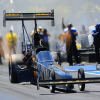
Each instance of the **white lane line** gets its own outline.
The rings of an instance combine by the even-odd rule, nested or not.
[[[86,72],[84,73],[96,75],[100,75],[100,74],[90,73]]]
[[[88,71],[84,73],[96,75],[100,75],[100,71],[89,71],[91,72]]]
[[[100,75],[100,71],[88,71],[84,73],[96,75]],[[69,70],[65,69],[66,71],[75,72],[79,72],[74,70]]]

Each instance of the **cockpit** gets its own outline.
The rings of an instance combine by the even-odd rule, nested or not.
[[[37,53],[37,56],[38,62],[50,62],[48,61],[53,62],[54,62],[54,60],[50,51],[39,51],[41,52]]]

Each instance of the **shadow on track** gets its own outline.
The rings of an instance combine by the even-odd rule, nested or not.
[[[75,93],[77,92],[73,90],[69,91],[62,90],[58,89],[55,90],[58,90],[54,92],[56,93],[44,94],[39,94],[42,95],[51,95],[62,94],[71,93]]]
[[[71,90],[67,91],[68,90],[57,89],[57,87],[55,93],[45,94],[39,94],[42,95],[50,95],[61,94],[72,93],[76,93],[76,91],[75,90]],[[49,88],[49,87],[46,86],[42,86],[40,87],[47,88],[48,90],[49,92]]]
[[[96,92],[100,92],[100,91],[90,91],[87,90],[83,91],[76,91],[76,93],[87,93]]]

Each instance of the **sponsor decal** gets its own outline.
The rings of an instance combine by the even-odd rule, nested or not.
[[[37,71],[34,71],[34,78],[37,78]]]
[[[20,14],[6,14],[6,16],[20,16]]]
[[[44,15],[49,15],[49,13],[36,13],[35,15],[37,16]]]
[[[32,60],[35,60],[35,58],[32,58]]]

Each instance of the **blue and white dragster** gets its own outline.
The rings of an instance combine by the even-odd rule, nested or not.
[[[74,87],[73,83],[74,84],[79,84],[79,87],[80,91],[84,91],[85,87],[85,83],[93,83],[100,82],[100,78],[85,78],[84,70],[81,67],[78,71],[78,78],[74,79],[73,79],[71,74],[62,67],[56,62],[54,60],[51,53],[48,49],[43,47],[40,43],[40,36],[38,32],[37,31],[37,25],[36,20],[52,20],[52,26],[54,23],[54,10],[51,10],[51,12],[41,13],[6,13],[6,11],[2,12],[4,13],[3,22],[4,26],[6,26],[6,21],[13,20],[20,20],[22,21],[23,37],[22,50],[22,54],[12,54],[10,58],[9,59],[8,70],[9,68],[9,79],[11,83],[22,83],[27,82],[33,84],[37,84],[37,89],[39,89],[39,85],[46,85],[50,87],[50,91],[51,93],[55,92],[56,88],[68,90],[72,90]],[[34,33],[32,40],[32,44],[30,40],[29,39],[30,43],[30,50],[28,46],[28,50],[27,51],[27,46],[25,42],[25,38],[24,31],[26,32],[27,36],[28,36],[26,29],[24,25],[24,20],[35,20],[35,29],[36,33]],[[29,47],[29,44],[28,45]]]

